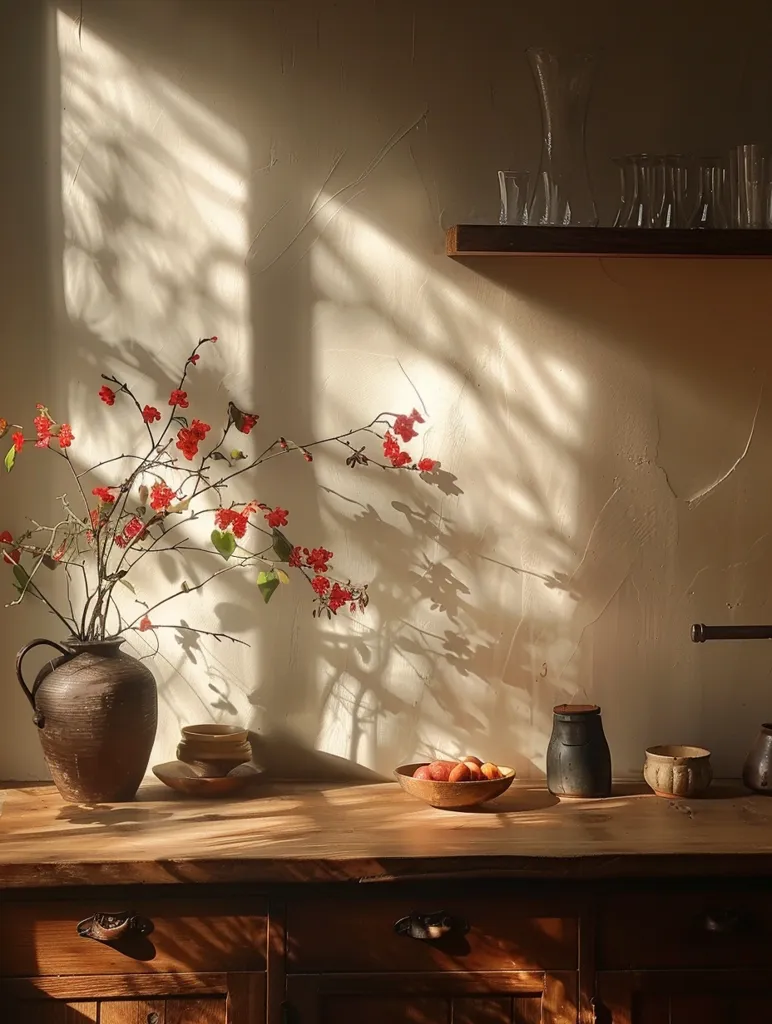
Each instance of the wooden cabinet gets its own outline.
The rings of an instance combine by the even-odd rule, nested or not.
[[[766,879],[541,883],[510,878],[489,882],[450,879],[440,883],[360,885],[311,883],[256,891],[222,886],[139,887],[21,892],[0,899],[0,1020],[22,1024],[448,1024],[593,1024],[657,1024],[732,1024],[746,1020],[772,1020],[769,995],[772,958],[772,886]],[[83,937],[83,919],[96,914],[101,923],[118,917],[116,907],[130,908],[133,928],[112,942]]]
[[[769,1022],[772,1018],[769,972],[727,970],[723,971],[665,971],[601,973],[598,979],[598,1024],[741,1024],[745,1022]]]

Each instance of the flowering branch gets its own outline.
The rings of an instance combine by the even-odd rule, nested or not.
[[[223,496],[232,482],[278,456],[300,455],[308,464],[314,461],[313,449],[325,444],[344,447],[349,468],[372,466],[431,474],[437,463],[425,457],[416,462],[400,445],[417,437],[416,424],[424,424],[423,416],[415,409],[408,415],[382,411],[365,425],[301,444],[280,436],[251,457],[241,449],[260,419],[229,401],[218,441],[202,451],[212,427],[201,419],[186,417],[191,403],[186,389],[189,373],[199,362],[204,347],[218,342],[214,335],[197,341],[168,397],[168,415],[141,400],[129,384],[113,375],[103,374],[99,397],[108,408],[125,401],[147,436],[147,452],[108,456],[83,471],[76,471],[69,453],[75,438],[71,425],[57,422],[45,406],[38,405],[34,423],[35,437],[26,437],[22,428],[0,419],[0,438],[12,429],[12,444],[3,461],[9,474],[27,443],[52,452],[66,461],[85,511],[82,517],[72,510],[66,495],[60,496],[66,517],[51,528],[34,523],[34,530],[14,539],[8,531],[0,534],[2,559],[13,566],[20,602],[28,592],[43,601],[65,626],[81,639],[104,639],[108,634],[108,616],[116,615],[118,634],[172,628],[242,643],[227,634],[179,626],[154,624],[149,616],[165,603],[201,589],[225,572],[258,566],[257,586],[265,602],[290,578],[288,570],[294,570],[309,584],[314,595],[314,614],[336,614],[341,607],[364,610],[369,602],[367,587],[332,575],[332,552],[322,547],[308,548],[293,544],[282,531],[288,524],[289,510],[257,500],[224,504]],[[129,577],[146,554],[188,552],[218,555],[228,563],[193,585],[184,582],[180,588],[150,604],[136,597],[145,610],[133,619],[124,617],[115,596],[119,582],[137,594]],[[40,566],[64,568],[70,616],[62,613],[42,591]],[[170,532],[212,516],[209,548],[186,535],[169,543]],[[255,552],[241,543],[250,528],[268,540]],[[48,543],[43,547],[27,542],[33,532],[48,533]],[[246,440],[237,446],[225,448],[233,429]],[[83,585],[75,589],[72,565],[79,569]],[[367,448],[375,442],[382,452],[374,455]],[[32,557],[29,570],[21,564],[22,557]],[[92,486],[85,482],[96,474],[101,478]],[[124,459],[133,465],[119,472]],[[112,482],[104,482],[105,471],[112,474]]]

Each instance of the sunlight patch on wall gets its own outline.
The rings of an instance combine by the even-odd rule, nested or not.
[[[61,193],[64,240],[62,281],[66,316],[60,322],[55,356],[66,368],[67,404],[78,442],[71,452],[84,468],[120,452],[145,451],[144,425],[129,402],[108,409],[96,398],[102,371],[129,382],[143,402],[164,409],[186,358],[199,338],[217,334],[221,344],[206,346],[187,383],[192,414],[218,426],[226,420],[228,396],[246,408],[251,408],[253,360],[248,278],[243,264],[248,246],[248,148],[240,134],[146,62],[131,61],[105,39],[60,11],[56,18],[61,81]],[[157,748],[167,754],[176,744],[179,723],[217,718],[251,720],[248,696],[254,685],[255,650],[224,648],[169,629],[154,664],[165,714],[161,719]],[[237,586],[227,577],[166,605],[161,622],[227,632],[255,642],[255,631],[244,616]],[[201,580],[218,568],[213,554],[193,548],[185,557],[146,559],[132,580],[147,603]],[[211,515],[185,529],[193,544],[210,547]],[[113,485],[129,471],[120,463],[111,463],[93,483]],[[227,497],[235,501],[244,498],[240,480]],[[148,641],[136,634],[132,640],[141,654]],[[121,597],[136,614],[131,594]]]
[[[351,657],[343,674],[330,666],[321,736],[340,754],[355,736],[355,748],[399,745],[402,736],[408,749],[437,749],[452,757],[463,753],[498,725],[501,716],[512,716],[533,749],[522,753],[537,758],[539,732],[548,735],[549,720],[532,721],[547,659],[558,699],[575,691],[576,638],[571,625],[578,602],[569,582],[578,560],[575,543],[579,494],[579,460],[587,411],[587,388],[580,374],[544,342],[526,302],[490,284],[465,289],[337,199],[325,205],[326,219],[310,249],[310,269],[317,299],[313,321],[316,387],[344,378],[347,384],[319,407],[317,428],[323,435],[367,419],[376,410],[407,411],[424,401],[430,415],[421,437],[407,445],[416,458],[437,455],[463,494],[380,473],[369,476],[381,517],[355,513],[331,496],[323,512],[333,534],[342,514],[352,517],[344,535],[351,558],[375,575],[371,610],[358,635],[371,652],[370,667]],[[344,496],[351,491],[346,473],[330,464],[330,487]],[[374,437],[367,450],[380,454]]]

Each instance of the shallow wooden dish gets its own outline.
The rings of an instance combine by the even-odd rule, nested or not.
[[[482,804],[502,794],[508,789],[517,774],[514,769],[506,766],[498,766],[503,777],[500,779],[453,783],[449,782],[437,782],[412,778],[413,771],[429,762],[420,762],[397,767],[394,773],[401,787],[410,794],[437,808],[443,809],[462,810]]]
[[[253,783],[260,773],[252,764],[242,764],[232,770],[228,775],[216,777],[204,777],[196,773],[196,767],[181,761],[172,761],[152,767],[153,773],[159,780],[172,789],[187,795],[208,799],[232,795]]]

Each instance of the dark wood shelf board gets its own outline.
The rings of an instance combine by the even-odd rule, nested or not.
[[[772,229],[725,230],[703,229],[651,229],[519,226],[462,224],[448,228],[446,239],[446,255],[456,258],[479,256],[598,256],[621,257],[772,258]]]

